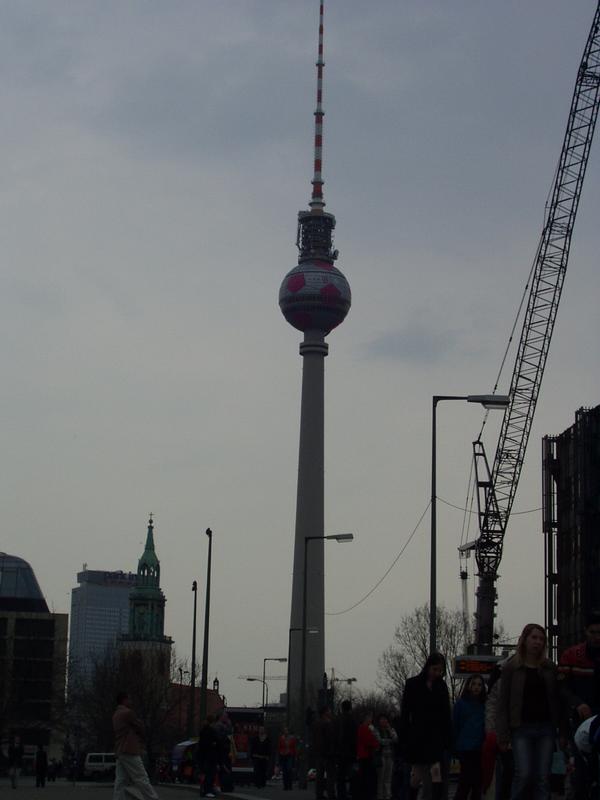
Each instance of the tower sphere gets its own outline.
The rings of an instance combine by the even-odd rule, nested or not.
[[[325,335],[342,323],[351,307],[351,291],[347,279],[331,262],[323,259],[303,260],[284,277],[279,293],[279,303],[282,313],[290,325],[303,332],[310,330],[322,331]]]

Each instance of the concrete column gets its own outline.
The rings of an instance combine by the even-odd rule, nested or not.
[[[300,347],[303,364],[299,456],[292,598],[290,630],[289,680],[290,719],[295,733],[301,736],[304,711],[300,708],[301,676],[303,587],[305,536],[324,536],[324,359],[328,352],[323,333],[318,331],[307,331]],[[325,666],[324,643],[324,541],[312,541],[308,543],[307,602],[307,629],[315,629],[319,633],[307,634],[306,644],[306,704],[316,711],[318,690],[321,686]]]

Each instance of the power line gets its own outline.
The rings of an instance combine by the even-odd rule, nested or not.
[[[356,608],[372,595],[383,582],[390,573],[403,554],[420,527],[421,523],[430,507],[431,502],[429,501],[418,521],[415,527],[407,539],[400,551],[386,571],[373,587],[358,601],[349,607],[343,610],[335,612],[326,612],[326,616],[336,616],[344,614]]]
[[[445,500],[437,495],[437,500],[451,507],[464,512],[467,514],[478,514],[478,511],[476,511],[457,505]],[[539,507],[535,508],[521,511],[516,511],[510,512],[512,516],[518,515],[522,515],[541,511],[543,507]]]

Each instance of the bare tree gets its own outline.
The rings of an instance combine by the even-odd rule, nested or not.
[[[143,649],[118,647],[107,651],[105,655],[94,660],[90,672],[86,675],[79,675],[75,672],[69,687],[69,704],[72,730],[77,733],[76,737],[86,749],[92,748],[110,752],[114,746],[112,719],[117,694],[122,691],[129,694],[132,706],[143,726],[148,759],[151,767],[162,750],[169,749],[177,739],[180,733],[179,727],[181,694],[175,684],[180,665],[164,648],[147,647]]]
[[[379,687],[391,696],[398,705],[400,701],[406,680],[421,670],[429,654],[429,606],[426,604],[415,609],[412,613],[404,615],[395,630],[393,643],[385,650],[379,660]],[[454,659],[464,651],[468,643],[465,634],[464,616],[461,611],[448,609],[440,605],[437,609],[436,637],[439,651],[445,656],[448,664],[448,674],[447,678],[452,700],[456,697],[459,682],[452,674]]]

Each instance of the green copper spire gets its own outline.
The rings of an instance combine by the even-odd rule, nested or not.
[[[150,587],[160,587],[160,563],[156,555],[153,535],[154,527],[152,514],[150,514],[148,525],[146,542],[144,551],[138,563],[138,585]]]
[[[164,609],[166,600],[160,586],[160,563],[155,552],[154,535],[154,525],[151,513],[148,523],[146,543],[144,551],[138,563],[136,587],[130,592],[130,614],[129,633],[126,638],[130,641],[170,641],[164,634]]]

